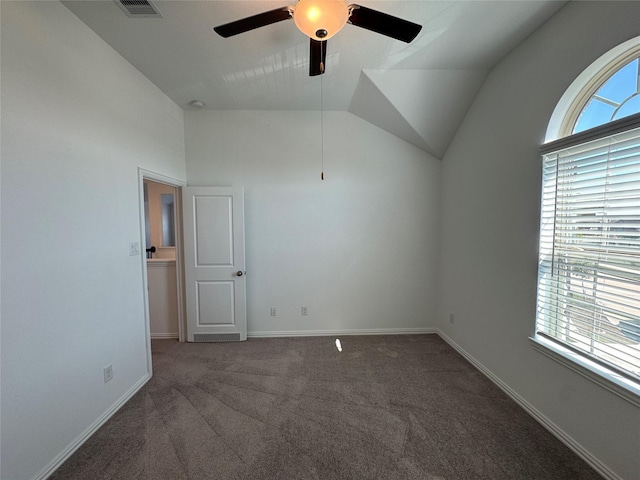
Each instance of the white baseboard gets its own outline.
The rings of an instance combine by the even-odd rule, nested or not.
[[[435,334],[439,331],[434,328],[401,328],[397,329],[361,329],[329,330],[307,330],[285,331],[251,331],[247,333],[247,338],[266,338],[289,337],[322,336],[328,336],[367,335],[388,335],[411,334]]]
[[[587,450],[559,427],[534,407],[495,375],[481,363],[438,328],[437,334],[451,346],[475,367],[502,390],[522,408],[539,423],[589,465],[599,474],[608,480],[624,480],[595,457]]]
[[[147,373],[133,386],[123,395],[104,413],[91,425],[46,466],[37,474],[31,480],[44,480],[50,476],[56,470],[81,446],[108,420],[148,382],[151,377],[151,373]]]
[[[178,331],[174,333],[151,333],[150,336],[151,339],[178,339],[179,337]]]

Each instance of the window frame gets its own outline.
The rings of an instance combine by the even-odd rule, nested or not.
[[[604,365],[590,359],[585,355],[570,348],[565,347],[558,341],[552,340],[541,334],[537,334],[537,314],[533,334],[529,339],[532,346],[541,353],[596,383],[606,389],[635,405],[640,407],[640,382]],[[640,113],[633,115],[598,126],[542,145],[540,149],[541,155],[622,133],[633,129],[640,128]],[[624,61],[615,63],[625,65]],[[630,58],[630,54],[624,58]],[[569,128],[573,129],[573,123]]]
[[[577,135],[572,133],[581,114],[588,103],[598,90],[619,70],[636,58],[640,57],[640,44],[634,47],[629,49],[623,54],[617,57],[603,68],[586,83],[571,104],[560,125],[560,137],[567,138]],[[597,126],[589,130],[595,130],[601,126]],[[608,123],[614,123],[616,120]],[[578,133],[584,133],[585,131]]]

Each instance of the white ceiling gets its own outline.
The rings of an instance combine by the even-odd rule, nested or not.
[[[436,156],[441,158],[488,71],[503,57],[567,2],[551,0],[473,1],[391,0],[355,0],[362,5],[421,24],[424,28],[410,45],[348,24],[328,42],[326,74],[316,77],[308,77],[309,40],[296,27],[293,21],[284,21],[225,39],[215,33],[211,27],[296,2],[283,0],[155,0],[163,18],[130,18],[111,0],[70,0],[63,2],[70,10],[179,105],[188,110],[193,99],[204,101],[207,109],[260,110],[316,110],[323,109],[349,111]]]

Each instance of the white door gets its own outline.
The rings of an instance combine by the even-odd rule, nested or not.
[[[246,300],[243,190],[239,188],[205,187],[184,187],[182,191],[183,197],[184,245],[185,259],[185,283],[187,314],[187,338],[189,342],[204,342],[246,340]]]

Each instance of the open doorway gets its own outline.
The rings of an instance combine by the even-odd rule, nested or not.
[[[153,181],[145,178],[143,182],[145,219],[145,245],[147,273],[150,336],[152,340],[159,339],[179,339],[178,298],[175,239],[177,235],[175,229],[175,200],[177,196],[177,189],[173,186]]]
[[[139,174],[140,196],[140,210],[142,229],[143,256],[144,292],[148,330],[149,362],[152,354],[163,348],[163,344],[184,341],[182,277],[182,265],[180,201],[180,189],[184,184],[174,179],[140,169]]]

